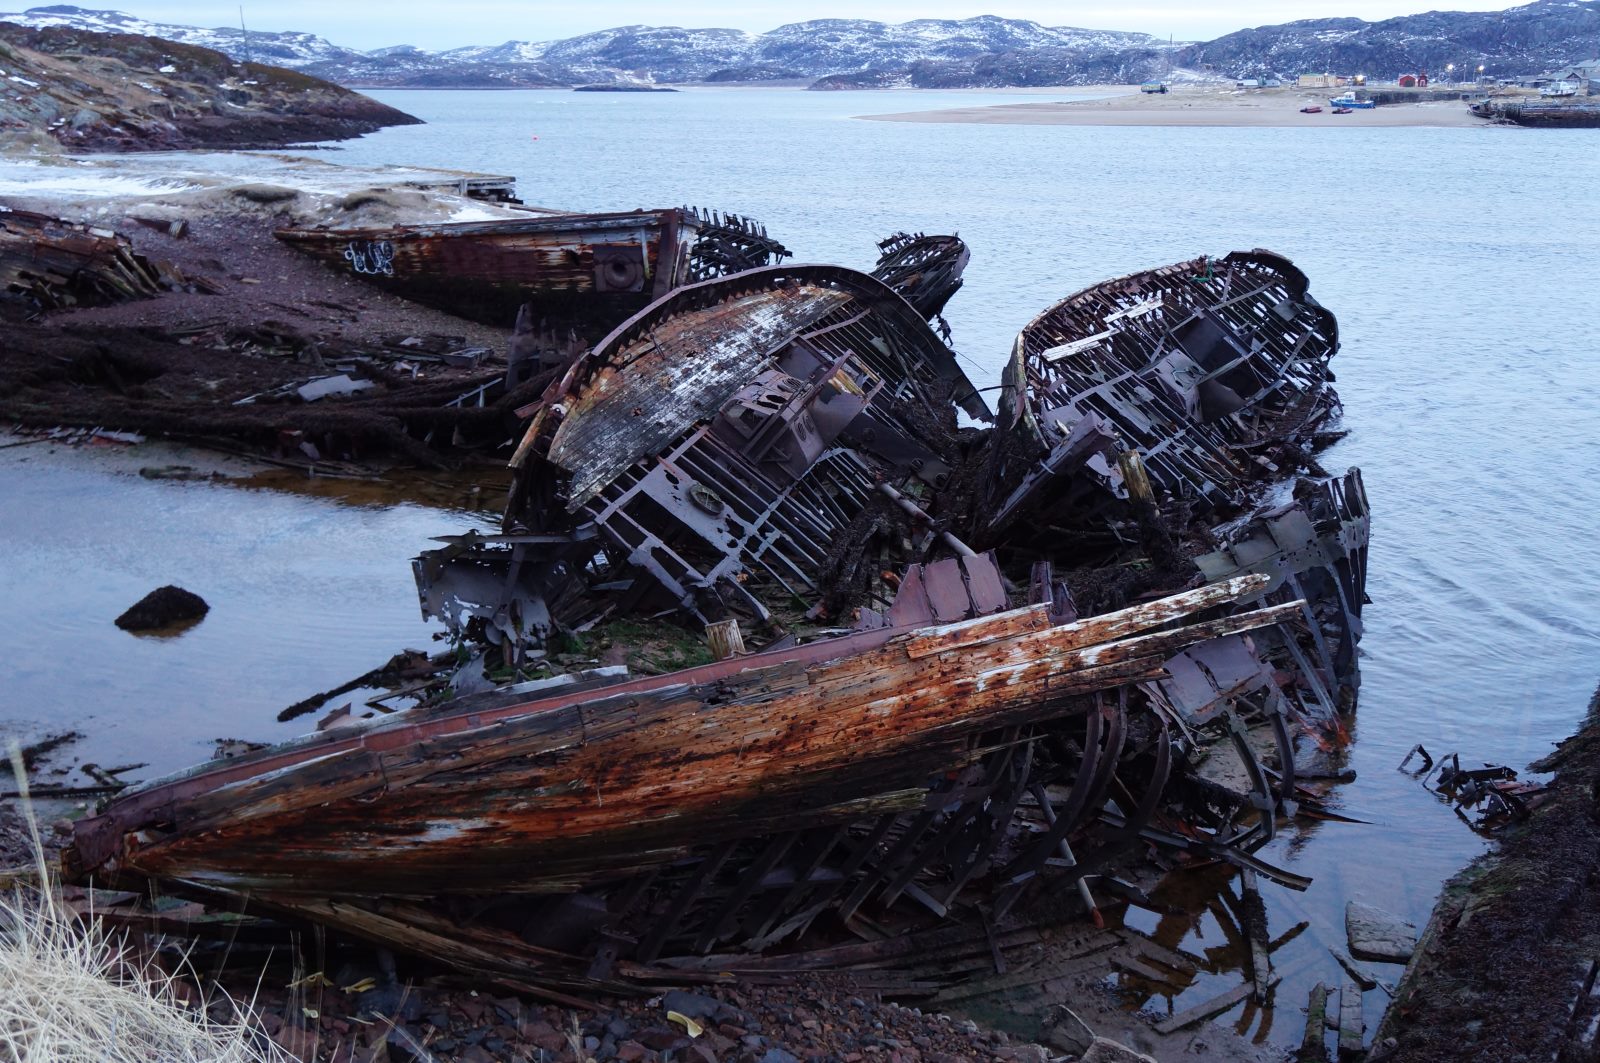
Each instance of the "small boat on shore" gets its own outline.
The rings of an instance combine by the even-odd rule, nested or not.
[[[1323,112],[1323,108],[1318,105],[1311,105],[1300,108],[1300,113],[1307,114],[1315,114]]]
[[[1375,101],[1368,99],[1359,99],[1352,90],[1336,97],[1330,98],[1329,103],[1336,108],[1363,109],[1374,109],[1376,105]]]
[[[524,303],[533,306],[533,320],[555,330],[571,329],[592,342],[656,299],[681,286],[776,263],[789,254],[758,222],[732,214],[683,207],[613,213],[543,213],[486,221],[348,229],[281,229],[275,236],[332,266],[404,297],[488,324],[510,327]]]
[[[1352,108],[1340,106],[1333,109],[1332,114],[1340,115],[1353,113]]]

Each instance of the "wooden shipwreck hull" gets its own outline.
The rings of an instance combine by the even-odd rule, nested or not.
[[[922,629],[883,628],[643,680],[524,698],[491,694],[311,738],[140,788],[77,824],[70,859],[76,877],[111,883],[146,877],[239,894],[405,945],[441,928],[408,903],[431,898],[581,893],[628,952],[651,961],[667,943],[688,936],[705,949],[723,939],[773,926],[827,894],[825,904],[855,909],[876,892],[898,895],[913,887],[939,910],[1002,850],[1019,800],[1051,777],[1021,765],[1036,731],[1066,717],[1096,717],[1090,735],[1099,733],[1101,709],[1087,694],[1162,675],[1162,662],[1186,645],[1290,619],[1299,603],[1199,621],[1200,614],[1258,592],[1266,577],[1247,576],[1089,620],[1057,623],[1046,603]],[[991,777],[985,808],[997,783],[1006,783],[1006,814],[961,849],[955,831],[907,864],[938,809],[964,807],[981,788],[978,775],[964,778],[970,793],[957,800],[950,784],[976,767]],[[695,897],[668,891],[636,911],[653,876],[675,865],[740,874],[714,911],[690,912]],[[1172,753],[1165,735],[1154,744],[1158,768],[1133,830],[1145,826],[1159,804]],[[581,980],[593,957],[547,957],[554,981]],[[802,835],[813,851],[797,875],[770,877]],[[1079,777],[1109,783],[1122,744],[1119,737],[1107,763]],[[967,859],[966,875],[929,871],[952,854]],[[811,845],[819,831],[837,839],[835,860]],[[923,874],[943,879],[944,896],[927,898]],[[738,848],[750,846],[769,857],[729,862]],[[1078,793],[1076,819],[1095,811]],[[980,579],[989,561],[979,557],[970,566]]]
[[[128,792],[76,826],[69,860],[77,876],[120,882],[148,879],[239,897],[526,986],[565,987],[670,982],[714,951],[764,951],[826,926],[870,937],[955,916],[986,926],[1033,900],[1098,916],[1095,890],[1120,860],[1147,845],[1229,862],[1298,889],[1306,882],[1251,855],[1298,806],[1297,753],[1354,704],[1369,516],[1359,474],[1301,479],[1267,505],[1267,489],[1315,468],[1311,441],[1338,407],[1326,370],[1337,328],[1287,260],[1259,251],[1168,267],[1087,289],[1039,316],[1019,337],[997,427],[962,427],[992,416],[930,320],[959,282],[967,251],[955,238],[891,237],[876,276],[831,266],[770,266],[665,292],[563,368],[527,416],[501,534],[453,536],[415,562],[424,612],[447,623],[459,652],[438,683],[461,696],[341,728]],[[713,662],[646,675],[562,651],[611,626],[627,641],[673,630]],[[1212,742],[1229,742],[1246,774],[1242,790],[1204,779],[1197,762]],[[1274,749],[1265,765],[1250,730]]]
[[[523,305],[530,306],[532,319],[555,331],[573,330],[591,342],[637,311],[679,286],[774,263],[789,253],[756,222],[735,215],[685,208],[612,213],[532,213],[526,218],[358,229],[287,229],[276,232],[278,238],[342,271],[416,301],[492,325],[510,326]]]

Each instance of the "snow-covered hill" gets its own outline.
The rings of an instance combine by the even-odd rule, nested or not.
[[[22,13],[0,13],[0,20],[35,28],[61,27],[98,32],[152,36],[219,51],[238,59],[246,58],[246,48],[252,60],[293,69],[317,62],[338,61],[361,58],[362,52],[339,47],[313,34],[292,32],[266,33],[251,31],[247,34],[238,27],[205,28],[183,25],[151,22],[117,11],[93,10],[67,5],[30,8]]]
[[[0,14],[0,19],[32,27],[62,27],[157,36],[296,69],[348,84],[562,84],[614,80],[681,81],[819,77],[825,74],[871,70],[907,70],[914,65],[972,61],[980,57],[1034,51],[1101,57],[1129,49],[1166,48],[1165,43],[1144,34],[1044,26],[1034,22],[986,16],[957,20],[924,19],[898,24],[864,20],[829,19],[792,23],[763,34],[726,29],[626,26],[554,41],[517,40],[431,52],[406,44],[363,52],[341,47],[313,34],[246,32],[234,27],[205,28],[152,22],[119,12],[57,5]]]
[[[1449,63],[1459,70],[1474,70],[1482,64],[1486,74],[1500,76],[1534,74],[1595,58],[1600,52],[1600,0],[1539,0],[1522,6],[1491,12],[1433,12],[1373,22],[1350,18],[1311,20],[1248,29],[1184,49],[1179,55],[1185,64],[1211,66],[1234,73],[1269,70],[1287,73],[1332,70],[1386,77],[1424,69],[1439,75]]]
[[[1139,33],[1045,26],[1035,22],[986,16],[955,20],[925,19],[896,24],[854,19],[824,19],[791,23],[761,34],[730,30],[628,25],[557,41],[518,40],[432,52],[408,43],[364,52],[341,47],[308,33],[272,33],[151,23],[122,13],[59,5],[0,15],[0,19],[37,27],[53,26],[157,36],[295,69],[350,86],[541,87],[597,82],[671,82],[830,78],[837,85],[904,84],[941,87],[1074,84],[1137,81],[1183,68],[1222,77],[1332,69],[1386,78],[1417,68],[1475,68],[1479,62],[1501,74],[1531,73],[1590,58],[1600,47],[1600,0],[1538,0],[1503,12],[1436,12],[1373,23],[1351,18],[1315,20],[1243,30],[1207,43],[1171,43]]]

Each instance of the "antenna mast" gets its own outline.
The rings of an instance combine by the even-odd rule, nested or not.
[[[241,31],[243,42],[244,60],[246,64],[253,63],[253,58],[251,53],[248,32],[246,28],[242,5],[242,3],[239,8]]]

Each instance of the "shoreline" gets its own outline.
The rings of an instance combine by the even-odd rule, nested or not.
[[[1556,772],[1546,803],[1496,837],[1498,844],[1447,881],[1374,1037],[1370,1060],[1435,1063],[1462,1058],[1592,1060],[1600,1024],[1600,988],[1595,959],[1600,953],[1600,918],[1596,914],[1594,882],[1600,874],[1600,815],[1595,778],[1600,766],[1600,693],[1598,689],[1575,732],[1529,772]]]
[[[1133,86],[1083,87],[1082,92],[1118,90],[1118,94],[1095,99],[1005,104],[856,116],[859,120],[948,124],[1150,127],[1313,128],[1462,128],[1487,125],[1458,100],[1433,100],[1382,105],[1335,116],[1328,100],[1338,89],[1303,89],[1231,90],[1212,86],[1175,88],[1162,95],[1141,93]],[[1305,114],[1299,108],[1310,105],[1321,106],[1321,113]]]

